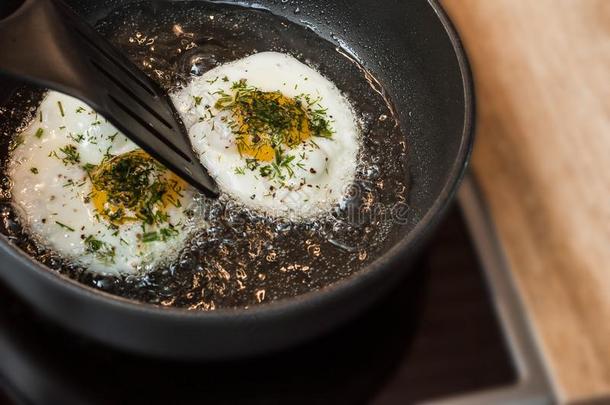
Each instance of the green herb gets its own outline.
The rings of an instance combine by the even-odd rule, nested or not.
[[[195,106],[199,106],[201,103],[203,98],[199,96],[193,96],[195,104]]]
[[[84,139],[84,135],[82,133],[76,134],[70,133],[69,135],[69,139],[70,138],[76,142],[79,143]]]
[[[131,152],[115,157],[97,166],[86,166],[95,190],[104,190],[109,205],[115,207],[121,207],[113,212],[102,212],[115,222],[121,221],[127,214],[131,218],[136,218],[146,225],[156,225],[168,222],[169,216],[163,207],[168,203],[180,208],[183,187],[178,181],[166,175],[167,169],[139,149]]]
[[[58,225],[63,228],[68,230],[69,231],[74,232],[75,230],[75,229],[58,221],[55,221],[57,225]]]
[[[293,170],[291,166],[292,163],[295,158],[295,156],[291,156],[281,155],[279,163],[275,162],[281,167],[284,167],[288,172],[291,178],[295,175],[294,174]]]
[[[73,186],[75,184],[73,180],[71,179],[70,178],[67,182],[62,185],[62,187],[66,187]]]
[[[112,144],[110,147],[109,145],[104,154],[103,161],[107,161],[113,158],[114,156],[114,155],[110,153],[110,149],[112,148]]]
[[[84,107],[80,106],[76,109],[76,113],[81,113],[86,111]]]
[[[160,230],[160,236],[162,241],[165,241],[169,239],[178,235],[179,233],[180,232],[170,225],[170,227],[162,228]]]
[[[60,150],[58,151],[63,155],[61,156],[58,155],[57,152],[53,151],[49,154],[50,158],[52,156],[56,157],[62,161],[65,165],[72,164],[76,164],[80,163],[80,156],[75,145],[70,144],[58,149]]]
[[[247,168],[252,171],[256,170],[260,165],[259,161],[257,159],[251,158],[246,158],[245,160],[246,164],[246,168]]]
[[[309,95],[301,94],[296,98],[307,110],[310,121],[311,128],[313,136],[331,139],[333,134],[333,131],[330,126],[330,122],[327,115],[327,109],[320,106],[321,98],[312,99]]]
[[[31,169],[30,167],[30,171],[34,174],[38,174],[39,172],[37,168],[36,167],[32,167]]]
[[[108,218],[112,221],[119,221],[123,218],[125,214],[125,210],[122,208],[120,208],[113,212],[108,211],[104,212],[108,215]],[[113,225],[111,222],[111,226]]]
[[[259,172],[262,178],[263,177],[268,177],[273,171],[273,167],[270,165],[260,166]]]
[[[58,106],[60,111],[61,116],[64,117],[65,115],[62,103],[61,101],[57,101]]]
[[[157,232],[155,231],[151,232],[143,233],[142,240],[145,243],[147,243],[159,240],[159,236]]]
[[[304,170],[304,165],[293,156],[287,155],[285,151],[305,142],[314,147],[319,147],[311,137],[332,138],[333,132],[326,110],[319,105],[320,98],[315,99],[305,94],[292,98],[286,97],[279,92],[265,92],[247,84],[246,80],[241,80],[231,85],[232,95],[220,90],[213,93],[218,96],[215,107],[220,110],[230,110],[233,118],[229,123],[234,135],[238,151],[246,160],[246,168],[252,171],[257,170],[261,176],[269,178],[283,185],[286,178],[294,177],[296,168]],[[273,154],[273,160],[267,163],[271,150]],[[241,174],[243,168],[236,168],[236,173]],[[254,156],[251,161],[247,156]],[[259,160],[259,156],[266,157]]]
[[[44,129],[42,128],[38,128],[36,132],[35,131],[35,136],[39,139],[43,136],[44,132]]]
[[[104,261],[112,263],[114,262],[115,254],[115,247],[110,245],[107,243],[94,238],[93,235],[90,235],[85,238],[84,242],[85,246],[85,251],[89,253],[94,253],[97,258]]]
[[[91,234],[85,239],[85,243],[86,245],[88,250],[94,252],[100,250],[103,246],[103,242],[94,238]]]

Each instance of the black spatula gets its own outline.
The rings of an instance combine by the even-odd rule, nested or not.
[[[193,151],[184,127],[167,95],[137,67],[59,0],[0,0],[0,72],[79,98],[88,104],[144,150],[199,190],[210,196],[218,196],[218,188]]]

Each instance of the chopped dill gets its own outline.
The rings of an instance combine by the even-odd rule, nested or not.
[[[110,147],[109,145],[104,154],[103,161],[107,161],[113,158],[114,156],[114,155],[110,153],[110,149],[112,148],[112,144]]]
[[[57,101],[58,106],[60,111],[61,116],[64,117],[65,117],[65,115],[63,105],[61,101]]]
[[[57,150],[63,155],[61,156],[58,155],[57,152],[53,151],[49,154],[49,157],[55,157],[61,160],[65,165],[72,164],[72,165],[80,163],[80,155],[75,145],[69,144]]]
[[[159,234],[155,231],[151,232],[148,232],[143,234],[142,236],[142,240],[144,243],[148,243],[159,240]]]
[[[31,167],[30,170],[33,174],[38,174],[39,172],[39,170],[35,167]]]
[[[75,229],[69,226],[58,221],[55,221],[57,225],[71,232],[74,232],[75,230]]]
[[[98,193],[103,192],[104,206],[108,206],[100,214],[104,215],[113,223],[120,223],[126,220],[140,220],[143,225],[157,225],[169,222],[169,216],[165,209],[166,205],[181,206],[180,199],[185,186],[169,174],[168,170],[141,150],[135,150],[115,157],[97,166],[90,165],[83,168],[88,172],[94,187],[93,198]]]
[[[97,167],[97,166],[90,163],[87,163],[82,166],[82,167],[88,174],[94,169]]]
[[[36,132],[35,133],[36,138],[40,139],[43,135],[44,133],[44,129],[42,128],[38,128]]]
[[[79,143],[84,139],[84,135],[81,133],[77,134],[71,133],[67,136],[71,139],[78,143]]]
[[[285,152],[304,142],[317,148],[314,138],[318,137],[332,139],[333,131],[327,110],[320,105],[321,98],[313,98],[305,94],[292,98],[287,97],[278,91],[266,92],[247,84],[246,79],[231,83],[231,94],[219,89],[212,94],[218,96],[214,107],[219,110],[232,112],[232,118],[228,123],[235,137],[237,149],[246,162],[245,169],[256,171],[263,177],[267,177],[280,185],[285,185],[285,179],[295,177],[295,170],[305,170],[304,157],[299,160]],[[243,174],[244,168],[235,168],[236,174]]]
[[[142,235],[142,242],[149,243],[155,241],[165,241],[169,239],[178,235],[180,233],[175,228],[170,226],[171,227],[162,228],[158,231],[147,232]]]
[[[262,178],[263,177],[267,177],[271,174],[273,170],[272,166],[266,165],[260,167],[259,172]]]
[[[105,242],[94,238],[93,235],[90,235],[85,238],[84,242],[85,246],[85,251],[88,253],[93,253],[99,259],[103,261],[113,263],[116,254],[114,245],[112,246]]]
[[[165,241],[169,239],[178,235],[179,233],[180,232],[170,225],[169,227],[163,228],[160,229],[160,236],[162,241]]]

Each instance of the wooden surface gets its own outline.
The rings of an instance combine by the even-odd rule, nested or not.
[[[472,63],[478,99],[478,136],[472,166],[489,204],[514,274],[541,342],[562,400],[571,402],[601,399],[600,403],[610,403],[610,0],[443,0],[444,4],[461,34]]]

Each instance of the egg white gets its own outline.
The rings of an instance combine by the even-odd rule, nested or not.
[[[193,191],[189,188],[184,191],[183,206],[179,208],[172,206],[168,208],[169,222],[181,230],[176,236],[163,241],[142,242],[142,225],[140,221],[121,224],[117,229],[110,229],[108,220],[101,218],[88,197],[92,190],[92,184],[83,168],[85,164],[99,165],[107,154],[118,155],[134,150],[138,147],[83,102],[51,90],[43,100],[32,123],[18,138],[21,143],[13,150],[8,167],[8,173],[12,180],[12,198],[19,207],[22,218],[32,235],[45,245],[94,271],[107,274],[134,273],[148,269],[173,256],[183,245],[191,227],[195,227],[194,220],[185,217],[185,211],[193,200]],[[84,239],[90,235],[115,251],[112,260],[89,251]],[[59,150],[67,145],[74,145],[81,161],[77,164],[62,162],[63,155]]]
[[[347,187],[354,180],[360,136],[357,119],[349,103],[336,86],[315,70],[289,55],[275,52],[261,52],[239,60],[219,66],[194,79],[184,88],[171,95],[175,105],[182,117],[195,150],[199,155],[202,163],[216,180],[220,189],[245,205],[270,215],[297,218],[312,217],[328,211],[339,201]],[[214,107],[221,93],[232,94],[231,85],[244,79],[247,84],[266,92],[278,91],[290,98],[306,95],[319,100],[319,106],[326,109],[333,132],[332,139],[315,138],[315,146],[306,141],[285,153],[290,156],[304,156],[301,167],[294,167],[294,173],[282,187],[252,170],[244,170],[244,157],[239,154],[230,124],[231,112]]]

